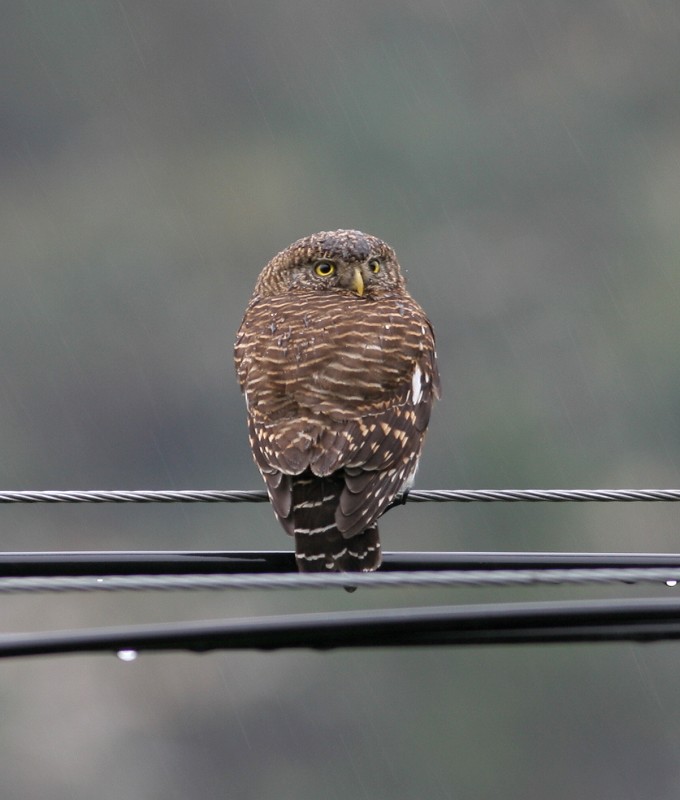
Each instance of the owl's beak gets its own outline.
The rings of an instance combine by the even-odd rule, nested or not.
[[[356,292],[358,296],[362,296],[364,292],[364,283],[361,271],[359,267],[355,267],[354,269],[351,286],[352,290]]]

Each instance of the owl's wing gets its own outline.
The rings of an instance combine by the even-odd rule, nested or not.
[[[411,487],[418,465],[424,436],[434,399],[439,393],[438,377],[435,371],[430,379],[415,396],[410,389],[404,403],[392,407],[373,418],[365,418],[361,424],[369,429],[366,439],[344,466],[345,485],[336,514],[336,524],[345,537],[351,537],[365,526],[367,521],[375,521],[388,507],[399,493]]]
[[[292,532],[292,477],[308,471],[323,478],[343,469],[346,477],[337,512],[338,529],[348,538],[376,520],[414,475],[434,398],[440,394],[432,328],[417,303],[400,297],[381,309],[373,306],[370,319],[365,308],[352,304],[339,317],[330,297],[314,298],[318,310],[315,330],[309,325],[294,327],[298,310],[278,309],[277,326],[293,332],[279,344],[263,333],[266,329],[262,307],[251,307],[251,319],[259,315],[259,324],[242,325],[235,347],[237,372],[248,403],[250,439],[254,458],[265,480],[274,509],[285,527]],[[318,307],[328,305],[327,318],[322,318]]]

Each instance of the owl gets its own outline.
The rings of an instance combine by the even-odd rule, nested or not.
[[[284,530],[295,538],[296,560],[300,571],[366,572],[376,570],[382,562],[377,520],[412,485],[434,399],[440,395],[433,329],[422,308],[408,293],[394,250],[382,240],[355,230],[322,231],[297,241],[276,255],[261,271],[237,335],[234,361],[247,408],[250,443],[275,513]]]

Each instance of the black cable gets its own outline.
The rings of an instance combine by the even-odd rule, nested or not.
[[[22,577],[131,575],[144,574],[151,575],[297,573],[294,554],[290,551],[75,551],[67,552],[30,552],[0,552],[0,577]],[[680,567],[680,554],[659,553],[477,552],[386,552],[380,572],[413,571],[518,569],[615,568]]]
[[[96,551],[46,552],[0,552],[0,577],[46,577],[53,576],[161,574],[170,575],[197,574],[230,574],[285,573],[297,571],[294,553],[290,551],[251,552],[197,551]]]
[[[133,660],[137,654],[162,651],[188,651],[200,653],[216,650],[336,649],[345,648],[488,645],[495,644],[531,644],[620,641],[649,642],[680,638],[680,600],[643,599],[636,600],[563,601],[546,603],[526,603],[475,605],[452,607],[390,609],[374,611],[339,612],[203,622],[174,623],[69,631],[9,634],[0,635],[0,658],[75,653],[118,653],[123,660]]]

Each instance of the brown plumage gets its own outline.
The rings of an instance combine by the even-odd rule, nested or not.
[[[399,494],[411,486],[434,398],[440,393],[432,328],[424,312],[408,293],[393,249],[378,238],[351,230],[318,233],[297,241],[275,256],[261,272],[237,335],[235,359],[239,381],[247,403],[250,441],[256,463],[264,479],[276,515],[287,533],[295,536],[297,562],[300,570],[368,571],[378,569],[381,559],[377,520]]]

